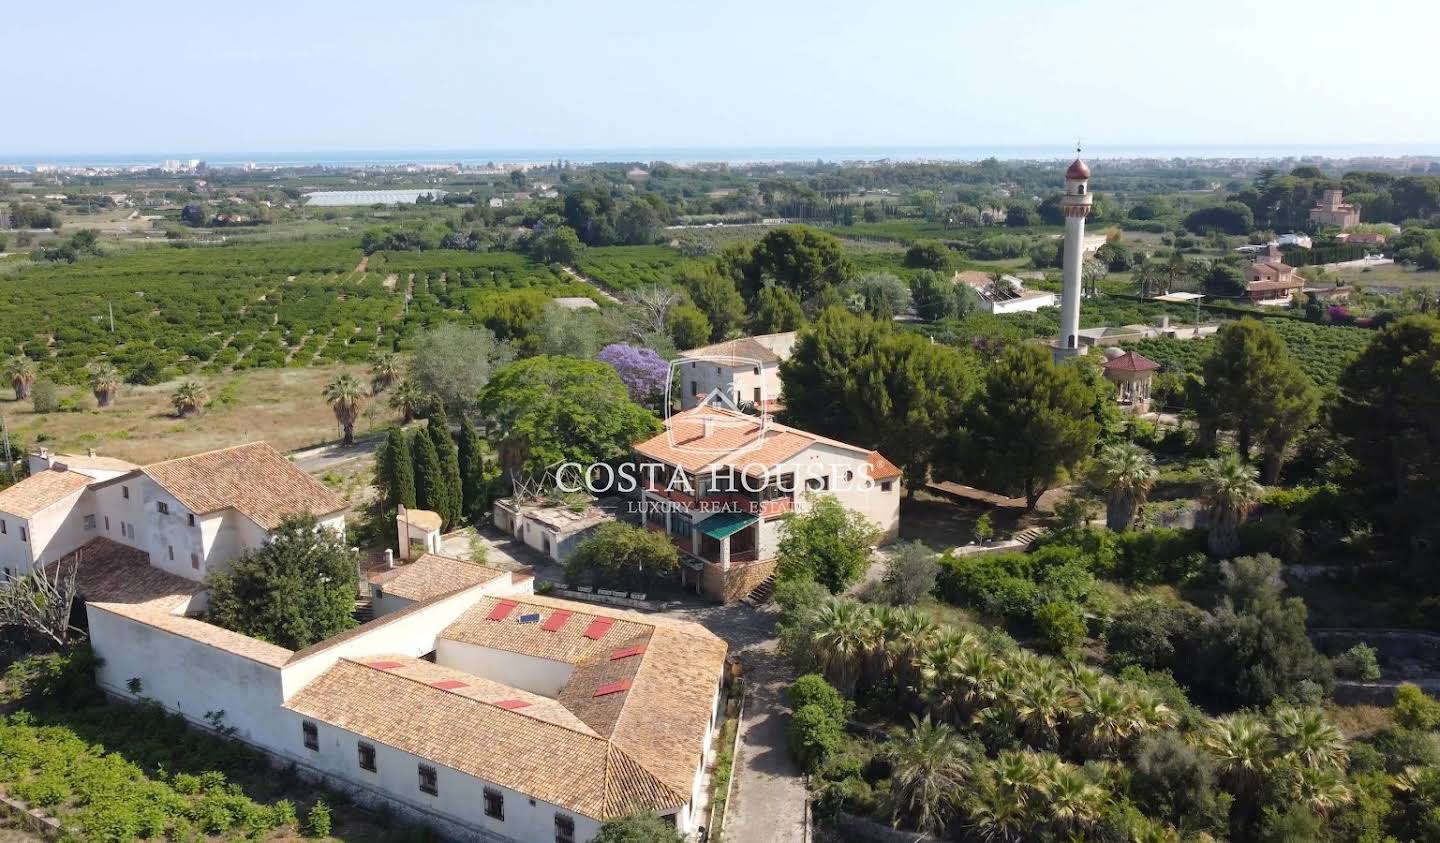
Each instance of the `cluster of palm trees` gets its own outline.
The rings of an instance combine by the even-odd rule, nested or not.
[[[1180,716],[1148,688],[1111,678],[1088,666],[1042,656],[1018,647],[998,647],[966,631],[938,624],[923,610],[872,605],[835,597],[817,607],[808,625],[815,658],[826,678],[848,696],[894,690],[894,708],[912,711],[912,729],[888,743],[885,753],[892,766],[889,802],[895,819],[934,832],[961,815],[984,840],[1032,840],[1042,828],[1062,838],[1084,834],[1097,823],[1111,798],[1104,774],[1110,763],[1129,757],[1140,739],[1180,728]],[[1267,717],[1244,712],[1209,721],[1188,737],[1213,756],[1228,788],[1240,795],[1255,792],[1267,777],[1281,770],[1294,799],[1321,815],[1350,801],[1344,773],[1347,755],[1345,738],[1317,709],[1280,708]],[[983,759],[961,732],[1012,736],[1028,747]],[[1179,840],[1165,824],[1151,824],[1136,839]],[[1065,760],[1091,762],[1084,769]]]
[[[1263,493],[1257,470],[1232,452],[1204,460],[1200,467],[1201,497],[1205,507],[1209,527],[1208,544],[1211,553],[1219,557],[1231,556],[1238,547],[1238,530]],[[1134,443],[1122,442],[1104,446],[1095,461],[1092,483],[1106,498],[1106,525],[1117,532],[1130,528],[1158,478],[1154,457],[1149,451]]]

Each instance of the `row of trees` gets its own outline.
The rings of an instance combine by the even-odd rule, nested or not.
[[[423,428],[409,433],[399,428],[392,429],[377,454],[376,479],[384,519],[388,527],[399,507],[433,511],[440,515],[445,528],[452,528],[466,520],[475,521],[487,511],[494,491],[485,460],[485,444],[469,417],[462,417],[458,435],[452,433],[444,407],[436,406]]]

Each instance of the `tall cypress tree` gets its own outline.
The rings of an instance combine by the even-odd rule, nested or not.
[[[463,508],[464,514],[473,521],[482,516],[486,505],[485,490],[483,443],[472,421],[467,417],[463,417],[458,444],[458,453],[462,486]]]
[[[390,430],[377,462],[377,484],[382,492],[382,502],[387,511],[394,511],[401,505],[411,508],[417,507],[414,460],[404,432],[397,427]]]
[[[447,525],[456,524],[461,519],[463,510],[463,492],[459,459],[455,442],[449,430],[448,419],[443,407],[438,407],[428,420],[428,433],[434,445],[443,479],[447,490],[446,498],[448,506],[445,510],[439,510]]]
[[[444,520],[450,508],[448,489],[446,485],[434,444],[429,436],[418,432],[411,438],[411,447],[414,469],[418,508],[437,512]]]

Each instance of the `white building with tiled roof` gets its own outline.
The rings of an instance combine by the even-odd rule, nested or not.
[[[533,595],[533,577],[429,554],[383,578],[378,586],[394,598],[375,620],[296,652],[213,626],[197,616],[205,604],[201,585],[158,569],[138,550],[100,537],[76,552],[78,589],[85,602],[92,645],[101,661],[96,680],[114,698],[133,699],[136,692],[204,728],[209,713],[220,711],[232,736],[363,804],[385,808],[407,822],[428,825],[446,838],[521,843],[590,840],[605,820],[640,811],[655,812],[688,833],[702,823],[704,771],[712,757],[727,651],[726,643],[696,624]]]
[[[738,338],[682,352],[673,367],[674,377],[679,381],[682,409],[693,409],[716,391],[736,404],[754,404],[765,410],[773,410],[782,405],[779,365],[791,355],[798,334],[789,332]]]
[[[197,580],[264,542],[286,516],[313,514],[328,528],[343,532],[345,501],[263,441],[155,463],[141,467],[112,458],[39,452],[30,456],[31,476],[0,492],[0,564],[8,573],[20,574],[65,555],[94,538],[103,537],[145,551],[156,566],[179,576]]]
[[[645,478],[642,498],[647,529],[666,533],[686,558],[681,574],[699,592],[726,603],[743,597],[773,573],[784,519],[809,510],[813,494],[833,496],[846,508],[859,513],[881,531],[883,542],[899,535],[900,469],[878,452],[773,422],[767,415],[751,415],[708,403],[667,418],[665,431],[633,447]]]

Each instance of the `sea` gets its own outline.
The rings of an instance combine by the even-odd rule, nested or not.
[[[162,161],[200,159],[211,167],[268,166],[334,166],[339,167],[459,164],[466,166],[540,164],[563,161],[579,164],[610,162],[667,162],[678,165],[705,163],[869,162],[876,161],[977,161],[986,159],[1047,161],[1073,158],[1074,148],[1031,145],[976,145],[968,146],[782,146],[760,147],[658,147],[486,149],[277,151],[260,152],[190,150],[118,154],[108,153],[60,155],[0,153],[0,166],[127,167],[155,165]],[[1376,143],[1327,145],[1299,144],[1088,145],[1082,155],[1088,159],[1213,159],[1246,160],[1394,158],[1440,157],[1440,143],[1400,144]]]

